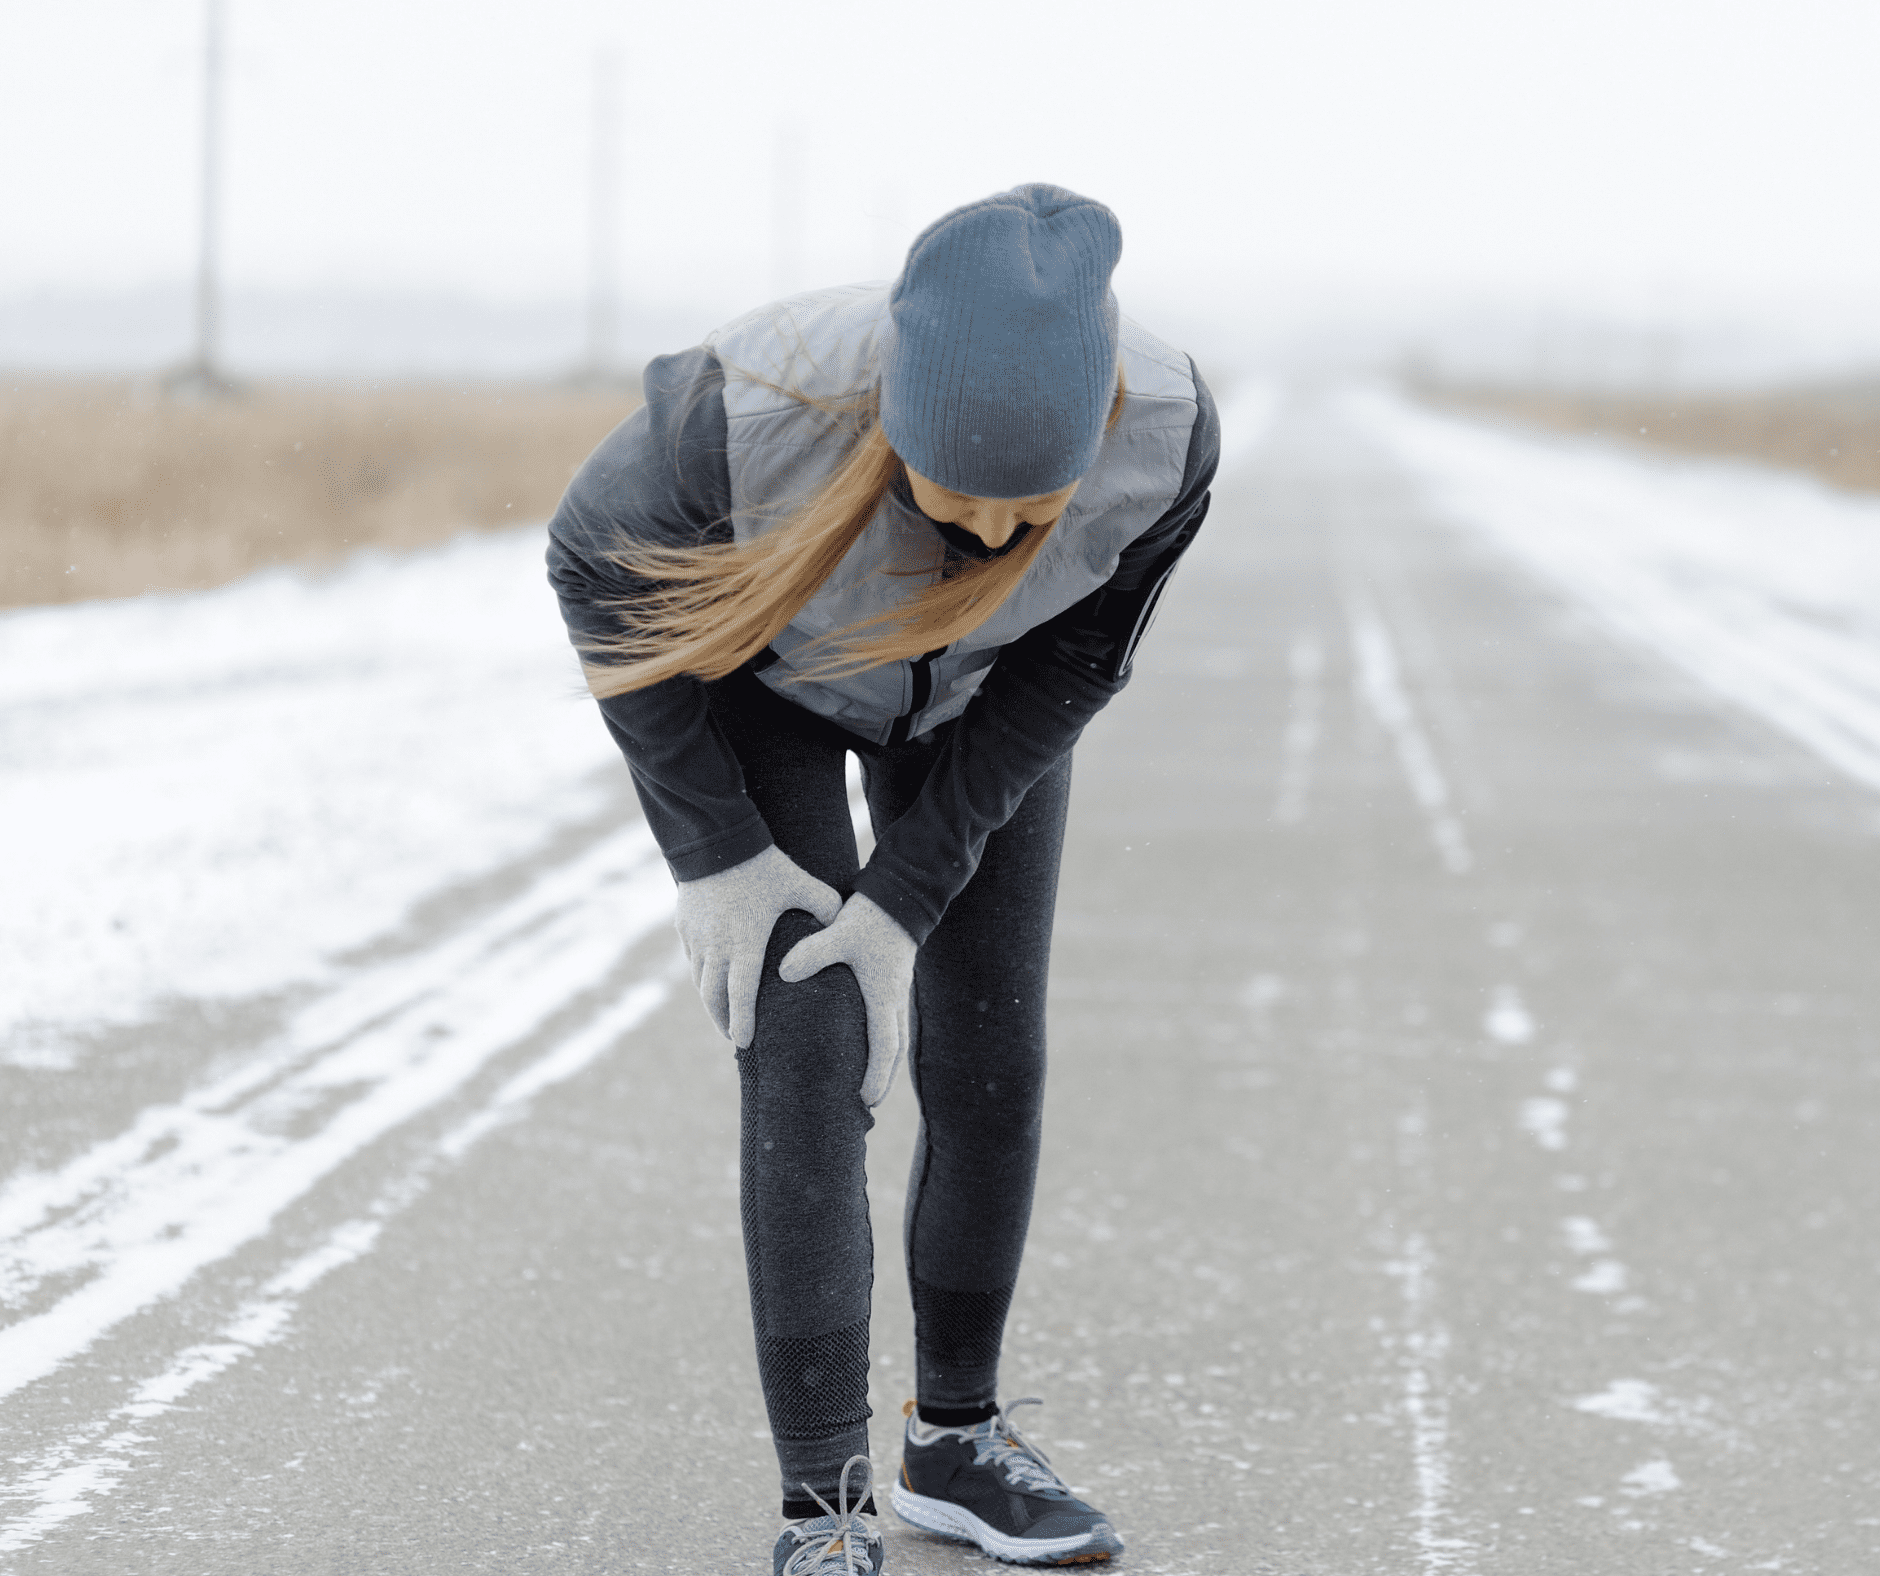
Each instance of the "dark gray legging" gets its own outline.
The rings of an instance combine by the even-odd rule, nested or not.
[[[918,1398],[926,1407],[967,1408],[994,1401],[1002,1330],[1020,1267],[1039,1151],[1045,1063],[1045,995],[1056,888],[1071,776],[1068,754],[1032,787],[1013,819],[989,837],[977,871],[918,953],[909,1077],[921,1114],[905,1205],[904,1245],[915,1318]],[[858,1095],[868,1055],[860,989],[844,965],[792,986],[776,974],[783,955],[818,923],[795,909],[777,921],[766,956],[752,1044],[741,1053],[741,1208],[759,1366],[789,1514],[815,1513],[802,1484],[833,1500],[843,1461],[867,1450],[868,1337],[874,1254],[864,1183],[865,1139],[874,1122]],[[783,852],[847,898],[860,868],[843,776],[846,751],[860,757],[872,822],[878,834],[912,804],[952,724],[899,746],[875,747],[778,695],[745,670],[706,687],[710,706],[742,765],[747,791]]]

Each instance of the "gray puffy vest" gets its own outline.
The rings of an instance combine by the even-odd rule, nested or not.
[[[777,658],[758,674],[777,693],[876,743],[917,736],[962,713],[1003,646],[1080,601],[1111,578],[1123,549],[1168,511],[1179,492],[1198,406],[1188,358],[1123,317],[1119,347],[1125,385],[1124,409],[1044,548],[1006,602],[980,627],[936,656],[899,660],[831,681],[787,683],[790,675],[831,654],[830,644],[801,658],[810,640],[898,606],[931,581],[877,572],[934,564],[936,534],[926,520],[887,496],[856,544],[771,647]],[[889,286],[865,284],[823,290],[768,304],[716,330],[705,341],[722,363],[735,536],[743,542],[785,523],[790,507],[814,494],[845,458],[854,442],[829,415],[769,388],[763,380],[834,399],[849,395],[872,380],[878,329],[887,315]]]

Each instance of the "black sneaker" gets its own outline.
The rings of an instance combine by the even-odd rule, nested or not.
[[[903,1467],[892,1492],[892,1505],[902,1520],[929,1533],[977,1545],[984,1553],[1007,1563],[1042,1566],[1104,1562],[1122,1553],[1124,1546],[1103,1514],[1076,1498],[1037,1448],[1024,1439],[1007,1418],[1012,1409],[1039,1401],[1028,1398],[1012,1402],[983,1424],[951,1428],[925,1425],[909,1401]]]

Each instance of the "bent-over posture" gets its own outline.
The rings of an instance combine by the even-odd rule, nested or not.
[[[1104,1561],[1123,1548],[1105,1515],[1075,1497],[999,1405],[997,1379],[1003,1327],[1018,1278],[1040,1149],[1048,955],[1075,740],[1120,689],[1163,586],[1203,521],[1220,442],[1213,402],[1191,360],[1120,315],[1110,283],[1122,236],[1107,207],[1040,183],[964,205],[921,233],[894,284],[832,288],[765,305],[645,370],[645,404],[602,443],[576,476],[551,525],[550,573],[593,690],[678,886],[677,925],[708,1012],[737,1049],[741,1086],[741,1211],[759,1370],[783,1484],[778,1576],[882,1570],[866,1447],[872,1239],[864,1187],[865,1138],[903,1056],[921,1115],[906,1198],[903,1246],[916,1330],[917,1380],[891,1503],[908,1523],[1022,1564]],[[847,753],[859,758],[877,846],[860,867],[843,777]]]

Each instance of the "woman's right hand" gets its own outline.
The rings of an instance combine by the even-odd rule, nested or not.
[[[844,902],[835,889],[810,875],[774,845],[731,869],[679,884],[676,923],[701,999],[717,1027],[739,1050],[748,1047],[754,1035],[756,998],[768,942],[776,920],[789,909],[805,909],[827,927],[840,914]]]

